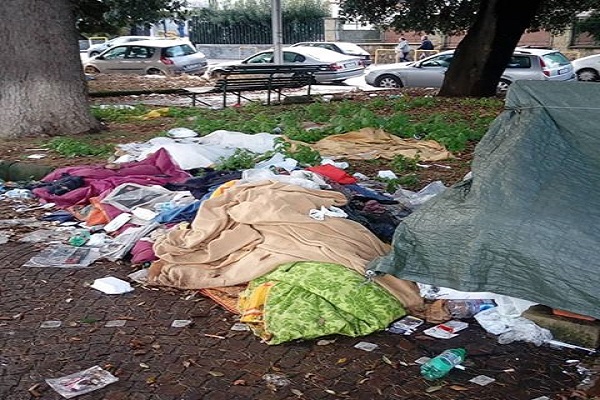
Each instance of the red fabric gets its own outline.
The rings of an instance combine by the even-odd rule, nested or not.
[[[153,248],[153,242],[145,240],[139,240],[133,247],[131,251],[132,258],[131,261],[134,264],[138,264],[146,262],[150,262],[158,259],[155,254]]]
[[[34,189],[33,193],[45,201],[54,203],[58,206],[63,208],[79,204],[84,205],[89,203],[89,199],[103,194],[124,183],[135,183],[143,185],[162,185],[169,183],[183,182],[192,176],[181,169],[172,160],[168,152],[164,149],[160,149],[144,160],[121,164],[119,170],[107,169],[104,164],[100,165],[67,167],[55,170],[44,178],[43,182],[51,182],[60,178],[64,173],[74,176],[84,177],[84,186],[59,196],[51,194],[43,187]]]
[[[345,171],[330,164],[320,165],[322,166],[311,167],[307,168],[308,170],[319,174],[341,184],[352,184],[357,182],[356,178],[346,173]]]

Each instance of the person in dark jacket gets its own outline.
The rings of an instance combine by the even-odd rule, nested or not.
[[[422,36],[422,40],[421,45],[416,49],[421,50],[433,50],[434,48],[433,43],[429,40],[427,36]]]

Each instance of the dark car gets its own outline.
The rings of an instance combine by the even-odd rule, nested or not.
[[[360,57],[364,66],[368,66],[372,63],[371,56],[368,52],[359,46],[353,43],[347,42],[301,42],[293,45],[291,47],[299,46],[318,47],[324,48],[333,51],[343,54],[356,57]]]

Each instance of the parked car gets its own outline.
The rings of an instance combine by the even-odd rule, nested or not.
[[[596,54],[576,59],[571,62],[574,68],[578,81],[596,82],[600,81],[600,54]]]
[[[328,70],[315,73],[315,79],[317,83],[336,82],[340,82],[353,77],[362,76],[364,72],[364,67],[360,59],[356,57],[348,56],[329,50],[316,47],[289,47],[282,49],[283,53],[283,60],[284,64],[290,64],[299,63],[307,65],[317,65],[324,64],[328,65]],[[241,61],[229,62],[221,63],[210,66],[206,73],[206,77],[210,79],[215,77],[225,69],[223,67],[240,64],[252,64],[273,63],[273,50],[266,50],[253,55]]]
[[[157,74],[170,75],[182,73],[197,74],[203,73],[207,67],[207,61],[205,55],[197,50],[186,40],[145,40],[115,46],[108,49],[84,63],[84,71],[89,74],[102,73],[118,73],[143,75],[148,74]]]
[[[303,46],[324,48],[333,51],[350,56],[358,57],[362,59],[365,66],[371,65],[372,62],[370,53],[365,50],[359,46],[353,43],[349,42],[302,42],[291,45],[291,47]]]
[[[90,58],[100,54],[108,48],[134,41],[156,39],[151,36],[120,36],[107,41],[102,43],[91,45],[87,50],[87,54]]]
[[[367,84],[378,87],[387,87],[391,88],[404,87],[428,87],[437,88],[441,87],[448,67],[453,58],[454,50],[449,50],[434,55],[419,61],[370,67],[367,71],[365,79]],[[573,67],[567,58],[557,50],[525,48],[516,48],[510,61],[502,75],[497,89],[501,93],[506,91],[511,83],[517,80],[533,80],[566,81],[575,80],[575,75]]]

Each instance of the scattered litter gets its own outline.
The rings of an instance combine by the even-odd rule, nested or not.
[[[591,354],[596,352],[596,350],[594,349],[583,347],[567,343],[556,340],[550,339],[544,341],[544,343],[549,345],[553,347],[561,347],[585,351]]]
[[[61,326],[62,324],[62,322],[57,320],[47,320],[49,321],[45,321],[40,324],[40,328],[57,328]]]
[[[171,137],[172,138],[184,138],[195,137],[199,134],[189,128],[185,128],[181,127],[179,128],[175,128],[171,129],[167,132],[167,136]]]
[[[417,327],[421,326],[424,322],[423,320],[412,316],[406,316],[392,323],[386,330],[392,333],[396,334],[411,335],[415,331]]]
[[[111,320],[106,322],[105,327],[109,327],[107,328],[114,327],[121,327],[125,325],[127,321],[125,320]]]
[[[37,255],[33,257],[22,266],[31,267],[46,267],[69,268],[82,268],[87,267],[100,258],[100,253],[98,249],[86,247],[74,247],[69,245],[59,244],[57,245],[53,245],[43,250]]]
[[[135,107],[131,105],[115,104],[105,104],[101,105],[96,106],[100,109],[135,109]]]
[[[423,356],[414,361],[416,364],[421,365],[422,365],[428,362],[432,358],[424,356]]]
[[[325,206],[321,206],[320,210],[314,209],[309,210],[309,216],[314,219],[320,221],[324,221],[326,216],[328,217],[347,218],[348,216],[343,210],[337,207],[333,206],[326,208]]]
[[[361,173],[357,172],[352,175],[355,179],[356,179],[360,181],[364,181],[369,180],[369,177]]]
[[[90,236],[90,235],[89,231],[85,230],[81,230],[74,235],[69,238],[68,243],[73,246],[78,247],[80,247],[84,245],[89,240]]]
[[[63,397],[68,399],[100,389],[110,384],[118,381],[118,378],[114,376],[109,372],[104,370],[98,366],[94,366],[89,369],[59,378],[45,380],[48,385]]]
[[[283,387],[288,386],[292,382],[288,379],[287,379],[285,375],[273,374],[266,374],[262,376],[262,378],[267,384],[267,385],[271,385],[279,387]]]
[[[191,320],[175,320],[171,323],[171,327],[177,328],[181,328],[186,327],[192,324],[193,321]]]
[[[5,233],[0,233],[0,244],[4,244],[8,242],[10,237],[10,235]]]
[[[389,170],[381,170],[383,171],[378,171],[377,177],[384,179],[396,179],[398,178],[396,174],[393,171]]]
[[[121,294],[133,291],[134,290],[129,283],[120,279],[110,276],[102,278],[96,279],[90,287],[100,291],[106,294]]]
[[[461,364],[465,360],[466,354],[466,350],[463,348],[446,349],[444,351],[427,362],[421,365],[420,372],[423,377],[428,380],[434,380],[439,379],[445,376],[456,366]]]
[[[341,169],[345,169],[349,168],[349,163],[347,162],[337,162],[331,159],[326,158],[321,161],[321,165],[329,164]]]
[[[336,340],[334,339],[330,340],[322,339],[318,341],[317,340],[316,345],[320,346],[324,346],[332,344],[336,342]]]
[[[374,350],[379,347],[378,345],[373,343],[362,341],[353,346],[355,347],[355,348],[370,352]]]
[[[147,282],[149,273],[148,269],[142,269],[128,275],[128,278],[135,282],[139,283],[144,284]]]
[[[446,169],[452,169],[452,167],[450,166],[438,164],[432,164],[435,166],[439,168]]]
[[[33,193],[30,190],[26,189],[13,189],[6,191],[2,196],[2,197],[14,199],[33,199],[34,197]]]
[[[496,307],[496,303],[491,299],[450,299],[445,302],[445,306],[448,311],[453,318],[470,318],[482,311],[491,308]]]
[[[117,231],[120,228],[127,223],[131,219],[132,215],[128,213],[121,213],[116,217],[104,226],[104,230],[109,233]]]
[[[449,339],[458,336],[456,333],[467,328],[469,324],[462,321],[452,320],[445,323],[437,325],[431,328],[427,329],[423,331],[426,335],[441,339]]]
[[[550,400],[550,397],[546,396],[542,396],[538,397],[530,400]]]
[[[48,155],[44,154],[33,154],[29,155],[25,158],[34,159],[41,159],[46,157]]]
[[[469,382],[471,382],[481,386],[485,386],[493,382],[495,382],[495,379],[487,376],[485,375],[479,375],[469,380]]]
[[[146,208],[140,207],[135,207],[132,209],[132,213],[135,217],[140,219],[144,221],[149,221],[155,218],[158,214],[155,212]]]
[[[23,236],[17,241],[27,243],[55,243],[65,241],[69,239],[70,234],[67,232],[59,232],[55,230],[47,229],[39,229],[28,233]]]
[[[250,328],[247,324],[241,323],[236,323],[231,326],[230,330],[235,331],[249,331],[250,329]]]

